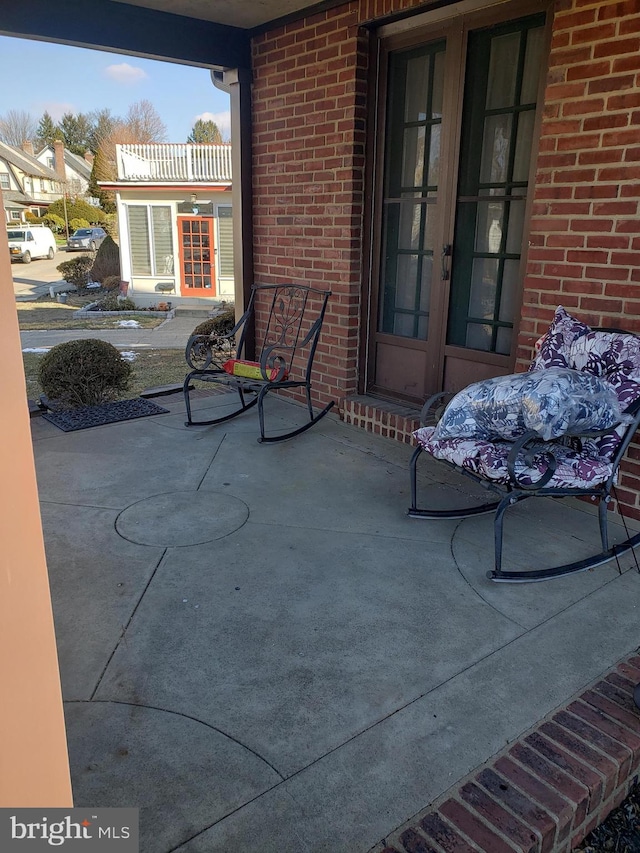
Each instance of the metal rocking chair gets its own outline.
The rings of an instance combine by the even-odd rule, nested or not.
[[[410,460],[411,505],[407,513],[412,518],[459,519],[494,511],[495,565],[486,577],[495,582],[522,582],[541,581],[587,570],[616,558],[640,544],[640,533],[630,535],[625,522],[626,540],[610,548],[608,539],[607,514],[621,461],[640,424],[640,348],[635,335],[617,330],[590,329],[584,325],[585,332],[578,331],[576,338],[582,351],[580,364],[571,361],[571,348],[562,354],[556,345],[562,335],[549,333],[551,360],[558,364],[558,355],[566,358],[567,367],[595,372],[606,365],[601,375],[610,379],[618,369],[615,389],[625,413],[633,418],[631,422],[608,429],[572,437],[571,447],[559,440],[544,442],[536,432],[528,432],[512,442],[500,441],[495,442],[455,439],[432,440],[434,424],[444,412],[446,393],[436,394],[425,403],[421,415],[421,428],[413,435],[419,443]],[[505,572],[502,568],[503,516],[508,508],[525,499],[536,496],[547,497],[587,496],[598,501],[598,516],[602,551],[588,558],[552,568]],[[498,498],[468,508],[451,510],[420,508],[417,503],[417,462],[423,451],[494,493]],[[578,467],[588,481],[593,471],[593,480],[574,488],[567,473],[572,466]],[[556,317],[573,319],[559,308]],[[636,340],[634,355],[627,342]]]
[[[314,415],[311,399],[311,375],[314,358],[330,293],[301,285],[280,284],[276,285],[257,285],[253,287],[247,310],[229,334],[193,335],[188,341],[185,354],[187,362],[192,369],[185,378],[183,388],[187,417],[186,426],[218,424],[231,419],[258,404],[260,442],[277,442],[297,436],[318,422],[334,406],[334,400]],[[265,432],[264,399],[269,391],[298,387],[305,387],[309,419],[303,426],[283,434],[267,436]],[[199,380],[236,389],[240,404],[232,413],[208,420],[193,420],[190,398],[193,380]],[[247,331],[251,326],[258,301],[261,309],[265,297],[271,297],[264,342],[256,361],[247,361],[244,357]],[[298,366],[296,359],[301,363],[303,352],[307,362]]]

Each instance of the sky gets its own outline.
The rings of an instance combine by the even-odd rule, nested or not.
[[[132,103],[145,99],[151,101],[167,128],[167,142],[185,142],[197,118],[215,120],[225,140],[229,140],[229,96],[212,86],[210,70],[38,41],[0,36],[0,78],[4,81],[0,89],[0,117],[12,109],[28,111],[38,121],[46,110],[57,122],[65,112],[82,113],[108,108],[116,116],[124,116]]]

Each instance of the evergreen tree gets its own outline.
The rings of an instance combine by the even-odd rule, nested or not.
[[[52,145],[55,140],[63,138],[62,130],[55,125],[51,116],[46,110],[38,123],[36,134],[38,147],[40,150],[47,145]]]
[[[83,156],[86,151],[90,148],[91,135],[93,128],[91,121],[87,116],[81,113],[75,115],[71,113],[65,113],[60,121],[58,126],[61,131],[66,148],[79,156]]]
[[[187,143],[199,143],[222,144],[222,135],[217,125],[214,121],[210,120],[205,121],[198,118],[187,139]]]

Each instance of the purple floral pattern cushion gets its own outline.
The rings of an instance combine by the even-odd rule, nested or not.
[[[513,444],[506,441],[487,441],[479,439],[464,439],[458,438],[439,440],[434,437],[434,427],[422,427],[413,433],[414,438],[422,448],[438,459],[444,460],[464,468],[485,479],[504,484],[509,482],[507,459]],[[580,452],[556,443],[552,449],[557,461],[556,469],[546,488],[590,488],[607,480],[612,475],[613,467],[609,460],[594,456],[584,450]],[[523,453],[516,462],[515,471],[519,481],[525,485],[534,485],[547,470],[548,463],[544,453],[548,448],[541,441],[538,454],[534,455],[531,466],[526,465]]]
[[[623,418],[616,393],[610,384],[592,373],[564,368],[552,367],[531,372],[497,377],[470,385],[452,399],[435,429],[434,437],[438,440],[449,438],[473,438],[491,440],[501,439],[512,440],[532,429],[546,441],[566,435],[580,435],[586,432],[609,429],[618,424]]]
[[[529,368],[530,371],[554,367],[574,367],[570,362],[570,347],[573,342],[589,333],[592,329],[568,313],[562,306],[558,306],[555,312],[554,318],[548,331],[536,344],[537,352]]]

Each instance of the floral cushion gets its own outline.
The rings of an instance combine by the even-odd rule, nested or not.
[[[570,362],[570,347],[572,343],[591,332],[591,328],[568,313],[562,306],[558,306],[555,312],[554,318],[549,329],[545,335],[536,342],[536,354],[529,368],[530,371],[555,367],[575,367]]]
[[[555,365],[567,366],[573,369],[590,373],[606,380],[615,390],[622,411],[640,398],[640,339],[634,335],[594,330],[566,312],[562,306],[558,306],[548,333],[535,345],[538,352],[530,367],[531,371]],[[610,433],[591,442],[594,452],[609,458],[615,452],[625,431],[625,425],[616,428]]]
[[[623,418],[616,393],[608,383],[589,372],[556,367],[531,372],[498,377],[473,384],[457,394],[449,404],[436,428],[434,437],[438,440],[449,438],[474,438],[490,440],[503,439],[512,440],[532,429],[546,441],[565,435],[579,435],[589,431],[609,429],[620,422]]]
[[[434,436],[435,427],[423,427],[412,433],[418,444],[437,459],[445,460],[468,470],[484,479],[504,484],[509,482],[507,459],[513,444],[507,441],[492,441],[456,438],[440,440]],[[609,460],[593,455],[585,448],[580,452],[558,444],[553,444],[553,452],[557,462],[556,470],[545,488],[590,488],[607,480],[612,475],[613,467]],[[523,452],[515,463],[515,471],[519,481],[525,485],[534,485],[547,470],[548,464],[545,455],[546,446],[541,443],[537,454],[533,457],[531,466],[526,464]]]

